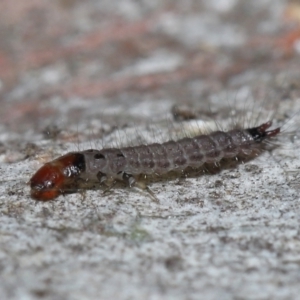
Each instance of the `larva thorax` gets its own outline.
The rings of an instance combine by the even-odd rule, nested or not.
[[[55,198],[62,194],[73,192],[79,189],[82,183],[91,182],[108,183],[115,180],[124,180],[131,186],[136,182],[135,177],[142,174],[150,175],[154,174],[159,175],[163,174],[176,170],[180,171],[184,170],[188,167],[199,167],[206,163],[216,163],[225,158],[235,157],[242,154],[249,155],[260,148],[261,143],[267,139],[277,136],[281,128],[267,131],[273,123],[270,121],[257,127],[246,129],[234,129],[227,132],[221,131],[215,131],[210,134],[181,139],[177,141],[170,141],[159,144],[157,143],[132,147],[116,148],[105,148],[101,150],[96,150],[92,149],[80,152],[71,152],[46,164],[36,172],[30,181],[32,198],[39,200],[50,200]]]

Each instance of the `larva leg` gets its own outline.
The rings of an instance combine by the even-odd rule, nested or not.
[[[97,174],[97,177],[99,181],[101,184],[107,181],[107,177],[106,174],[103,173],[99,171]]]
[[[107,180],[105,183],[105,184],[107,187],[108,188],[104,189],[103,194],[106,194],[107,193],[116,185],[117,181],[118,180]]]
[[[157,203],[159,203],[159,200],[154,193],[149,187],[149,186],[144,183],[145,182],[138,181],[140,182],[136,182],[135,186],[139,191],[144,193],[144,191],[146,191],[148,196],[150,196],[151,200],[152,200]]]
[[[98,172],[97,175],[98,181],[99,179],[100,184],[104,184],[106,187],[106,189],[104,189],[103,194],[104,194],[111,190],[115,185],[117,181],[113,178],[111,177],[107,177],[107,175],[101,172]]]
[[[123,180],[127,182],[129,186],[130,187],[134,187],[138,188],[139,191],[144,191],[146,190],[150,196],[150,198],[156,202],[157,203],[159,203],[159,199],[158,199],[150,188],[142,181],[137,181],[132,174],[123,173]]]
[[[98,181],[99,179],[100,184],[105,184],[106,188],[104,189],[103,194],[107,193],[109,191],[115,186],[116,182],[117,181],[112,178],[109,178],[106,176],[107,175],[101,172],[98,172],[97,175]]]
[[[80,196],[81,195],[83,203],[86,199],[86,190],[83,190],[83,189],[79,191]]]
[[[136,184],[136,180],[133,175],[129,174],[124,172],[122,176],[122,178],[129,186],[130,187],[134,186]]]
[[[157,203],[159,203],[159,200],[154,193],[149,187],[149,186],[146,185],[145,188],[148,193],[149,194],[151,199],[155,201]]]

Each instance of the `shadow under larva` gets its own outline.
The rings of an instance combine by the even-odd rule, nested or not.
[[[45,164],[30,178],[31,194],[32,199],[45,201],[54,199],[61,195],[72,193],[87,189],[102,188],[108,190],[115,186],[118,182],[122,182],[131,187],[135,186],[148,191],[152,198],[156,198],[149,188],[146,179],[155,180],[168,180],[169,178],[201,175],[205,170],[207,174],[214,174],[225,168],[233,168],[241,162],[246,162],[256,157],[271,147],[278,147],[272,142],[277,140],[280,135],[281,126],[272,126],[272,120],[259,110],[258,116],[252,113],[252,119],[247,114],[243,117],[244,124],[240,125],[241,117],[236,121],[231,120],[224,126],[217,121],[212,122],[214,126],[209,126],[204,130],[196,124],[190,122],[181,124],[182,129],[180,133],[176,133],[177,139],[173,138],[160,143],[152,143],[121,147],[97,149],[91,149],[68,153]],[[244,126],[252,122],[256,124],[252,126]]]

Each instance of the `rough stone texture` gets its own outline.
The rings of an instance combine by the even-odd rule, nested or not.
[[[29,188],[26,183],[37,168],[50,159],[77,147],[79,142],[90,144],[91,136],[97,140],[103,138],[105,143],[137,141],[136,129],[147,142],[166,137],[169,125],[160,121],[169,115],[173,104],[183,104],[200,110],[198,118],[207,120],[207,115],[226,121],[231,107],[249,107],[250,112],[257,112],[248,104],[248,99],[263,102],[265,108],[277,110],[276,123],[289,121],[284,127],[288,133],[300,126],[300,92],[300,1],[263,0],[161,1],[64,0],[48,1],[26,0],[1,0],[0,5],[0,208],[1,215],[0,246],[0,299],[283,299],[299,299],[300,290],[299,185],[298,132],[283,136],[282,146],[234,169],[224,169],[220,173],[153,183],[150,187],[161,201],[155,204],[149,197],[134,190],[118,188],[105,195],[98,191],[87,191],[84,195],[74,194],[46,203],[36,202],[29,198]]]

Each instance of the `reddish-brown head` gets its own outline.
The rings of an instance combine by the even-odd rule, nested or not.
[[[30,180],[31,192],[31,196],[33,199],[45,201],[51,200],[57,197],[61,194],[61,190],[64,184],[65,177],[61,169],[58,165],[53,162],[50,162],[41,167],[33,176]]]
[[[54,199],[60,195],[69,192],[66,189],[70,184],[73,178],[79,175],[81,171],[83,171],[85,166],[84,161],[84,156],[79,153],[69,153],[65,155],[44,165],[34,174],[30,180],[31,192],[31,197],[36,200],[46,201]]]

